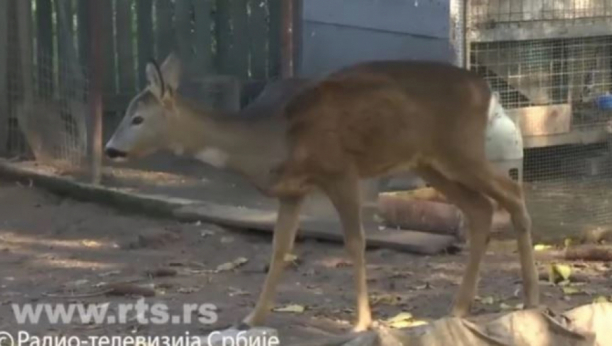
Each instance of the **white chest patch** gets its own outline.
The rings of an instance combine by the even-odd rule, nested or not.
[[[206,148],[195,155],[196,159],[209,164],[213,166],[218,168],[222,168],[226,166],[228,158],[228,154],[223,151],[216,148]]]

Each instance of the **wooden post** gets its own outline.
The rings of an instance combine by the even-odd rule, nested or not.
[[[19,48],[19,57],[21,64],[21,69],[22,85],[24,93],[23,97],[25,104],[30,104],[33,98],[33,91],[32,70],[33,66],[32,41],[32,20],[31,3],[28,1],[16,1],[17,9],[18,36]]]
[[[295,44],[296,12],[298,1],[296,0],[283,0],[281,4],[281,15],[282,19],[281,26],[281,76],[284,78],[289,78],[294,76],[295,70]]]
[[[102,82],[103,66],[101,58],[102,54],[101,39],[101,23],[99,14],[102,13],[101,6],[110,4],[96,0],[89,0],[90,38],[89,70],[90,72],[90,90],[89,94],[91,109],[91,140],[90,144],[91,172],[91,179],[93,184],[99,184],[101,180],[102,146]]]
[[[450,30],[449,34],[450,42],[453,52],[453,63],[457,66],[466,68],[465,41],[466,30],[465,32],[466,17],[465,19],[466,0],[450,0],[449,7],[450,13],[449,11]]]
[[[5,155],[8,151],[9,121],[8,96],[9,92],[8,73],[8,49],[0,49],[0,141],[0,155]],[[8,32],[9,28],[8,24],[9,16],[9,1],[0,1],[0,47],[8,47]]]

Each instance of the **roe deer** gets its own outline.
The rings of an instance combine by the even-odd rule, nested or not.
[[[284,103],[270,109],[268,116],[249,119],[223,116],[221,112],[200,108],[177,93],[181,68],[177,57],[171,54],[160,67],[153,61],[146,66],[149,85],[132,100],[120,125],[106,146],[106,155],[112,159],[124,159],[142,156],[163,148],[196,158],[215,166],[240,172],[266,194],[278,198],[279,205],[273,240],[271,264],[255,308],[242,322],[243,328],[263,324],[269,311],[284,264],[285,255],[293,248],[301,205],[306,195],[316,187],[326,194],[338,213],[343,229],[345,245],[354,267],[357,313],[353,331],[367,330],[372,324],[366,281],[364,232],[362,226],[359,182],[363,179],[408,169],[414,171],[461,209],[469,223],[470,250],[462,282],[452,308],[453,316],[467,316],[476,293],[480,265],[488,243],[493,214],[492,199],[510,213],[517,237],[522,273],[525,308],[539,305],[539,291],[531,238],[531,220],[525,205],[521,186],[495,169],[485,158],[485,132],[489,117],[497,102],[486,82],[472,72],[443,63],[416,61],[378,61],[362,63],[339,70],[299,88]]]

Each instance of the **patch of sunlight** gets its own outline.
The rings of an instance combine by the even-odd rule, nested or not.
[[[34,265],[38,265],[48,267],[66,269],[77,269],[100,270],[109,270],[118,268],[117,264],[105,263],[94,261],[90,261],[84,260],[52,257],[50,258],[37,258],[30,262]]]
[[[115,243],[108,241],[104,241],[88,239],[78,239],[66,240],[43,238],[37,238],[23,235],[16,231],[0,231],[0,239],[5,245],[22,247],[33,246],[39,246],[47,248],[52,247],[57,248],[74,249],[78,249],[97,248],[95,249],[106,248],[108,249],[116,247]]]

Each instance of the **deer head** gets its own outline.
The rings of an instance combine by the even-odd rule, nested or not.
[[[171,53],[160,67],[153,59],[146,65],[147,86],[137,95],[131,101],[122,120],[105,147],[105,153],[108,158],[115,160],[124,160],[130,158],[145,156],[168,146],[168,128],[171,117],[176,116],[175,101],[181,70],[180,61],[175,54]]]

